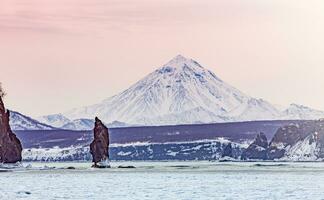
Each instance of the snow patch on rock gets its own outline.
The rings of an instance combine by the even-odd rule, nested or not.
[[[318,156],[320,149],[317,144],[318,143],[314,141],[314,135],[310,135],[303,140],[297,142],[296,144],[291,147],[287,147],[288,150],[286,152],[283,158],[279,160],[299,161],[314,161],[318,160],[319,157]]]

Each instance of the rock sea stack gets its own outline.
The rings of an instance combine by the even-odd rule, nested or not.
[[[9,123],[9,119],[10,113],[9,111],[5,109],[4,104],[2,99],[2,95],[0,95],[0,163],[13,163],[20,162],[22,159],[22,154],[21,156],[22,150],[22,146],[20,141],[12,131],[10,126]]]
[[[110,167],[108,162],[109,156],[109,151],[108,153],[109,147],[109,135],[108,128],[103,124],[101,120],[99,120],[96,116],[95,120],[94,135],[94,139],[92,143],[90,145],[90,152],[92,155],[92,160],[94,163],[93,167],[100,168],[106,168]]]

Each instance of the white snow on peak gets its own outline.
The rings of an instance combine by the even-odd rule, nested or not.
[[[315,133],[310,135],[304,139],[299,141],[294,145],[292,147],[288,146],[287,149],[287,150],[283,158],[281,158],[281,160],[298,161],[314,161],[318,160],[320,151],[320,149],[318,141],[316,141]]]
[[[56,114],[58,115],[50,115],[39,117],[38,119],[44,123],[42,124],[47,124],[51,126],[59,129],[70,130],[92,130],[94,127],[94,120],[92,119],[86,119],[84,118],[71,120],[67,118],[61,114]],[[138,126],[136,125],[132,125],[117,121],[113,122],[105,125],[110,128],[122,127],[133,126]]]
[[[61,114],[51,114],[53,115],[49,115],[38,117],[37,120],[43,123],[48,124],[54,127],[59,128],[65,125],[66,124],[71,122],[72,121]]]
[[[94,120],[88,119],[77,119],[73,120],[67,123],[60,127],[61,129],[72,130],[90,130],[94,128]]]
[[[51,114],[53,115],[49,115],[38,117],[37,119],[41,122],[45,124],[47,124],[56,128],[70,130],[89,130],[93,129],[94,124],[94,120],[88,119],[79,119],[71,120],[61,114]]]
[[[18,112],[12,111],[10,111],[10,120],[9,122],[12,130],[52,130],[56,128],[40,122],[36,120],[22,114]]]
[[[324,117],[324,111],[317,110],[312,108],[301,105],[295,104],[291,104],[288,108],[284,110],[282,114],[284,119],[320,119]]]
[[[161,69],[166,68],[171,68],[180,70],[184,68],[184,67],[195,68],[202,68],[197,62],[191,59],[185,57],[181,55],[178,55],[172,59],[163,66],[162,65]]]

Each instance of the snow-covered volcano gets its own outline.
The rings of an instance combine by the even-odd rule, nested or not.
[[[133,85],[128,89],[117,95],[109,98],[97,104],[75,109],[74,109],[63,114],[70,119],[89,118],[91,119],[97,116],[107,123],[115,121],[119,121],[131,124],[154,125],[201,123],[232,121],[260,120],[267,119],[276,119],[281,116],[281,112],[265,100],[253,98],[243,93],[220,79],[212,72],[204,68],[197,62],[191,59],[178,55],[160,68],[151,73]]]

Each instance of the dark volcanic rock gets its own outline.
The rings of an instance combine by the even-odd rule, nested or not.
[[[132,169],[137,167],[134,166],[118,166],[118,168],[127,169]]]
[[[322,154],[322,148],[323,144],[322,138],[324,138],[324,120],[314,120],[312,121],[302,121],[285,126],[278,129],[271,142],[269,147],[268,154],[269,159],[277,159],[283,157],[288,149],[293,146],[299,142],[308,138],[311,140],[308,142],[317,142],[320,150],[319,154]],[[321,157],[322,155],[318,155]]]
[[[264,133],[262,133],[262,132],[258,134],[252,144],[250,144],[248,148],[244,151],[243,152],[241,158],[242,160],[255,159],[262,160],[266,160],[267,158],[268,143],[267,138]]]
[[[231,143],[227,143],[229,144],[224,148],[223,152],[222,157],[233,157],[233,153],[232,144]]]
[[[100,162],[107,162],[109,157],[109,152],[108,154],[109,146],[109,134],[108,129],[96,116],[95,120],[94,135],[94,139],[92,143],[90,145],[90,152],[92,155],[92,160],[94,163],[94,167],[101,167],[97,165]]]
[[[22,160],[21,151],[22,153],[22,147],[21,143],[14,133],[12,131],[9,124],[9,118],[10,112],[5,109],[4,104],[2,100],[2,97],[0,95],[0,162],[3,163],[15,163]]]
[[[282,127],[278,129],[268,147],[267,141],[265,135],[260,134],[252,144],[243,152],[241,157],[243,160],[252,159],[263,159],[274,160],[284,158],[284,159],[303,160],[315,160],[324,158],[324,120],[309,120],[307,121],[298,121]]]
[[[72,170],[77,169],[75,167],[71,166],[66,168],[66,169]]]

